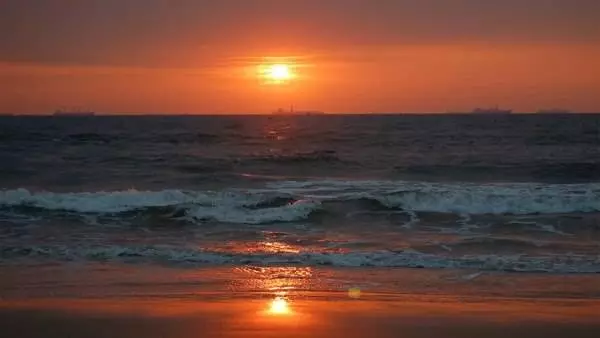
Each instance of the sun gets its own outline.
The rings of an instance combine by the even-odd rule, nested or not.
[[[275,83],[284,83],[289,81],[294,78],[294,74],[291,66],[287,64],[279,63],[280,64],[261,65],[260,70],[261,76],[270,82]]]
[[[285,80],[290,78],[291,74],[289,66],[284,64],[277,64],[269,67],[269,75],[272,79],[277,80]]]

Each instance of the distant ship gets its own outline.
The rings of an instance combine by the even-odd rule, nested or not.
[[[323,115],[326,113],[322,111],[308,110],[295,110],[293,106],[291,106],[289,110],[286,110],[282,108],[280,108],[272,112],[272,114],[277,115],[302,115],[306,116],[319,115]]]
[[[91,111],[81,111],[77,110],[73,111],[63,110],[56,110],[53,114],[53,116],[95,116],[95,112]]]
[[[497,107],[493,108],[476,108],[470,112],[472,113],[470,114],[485,115],[505,115],[512,114],[513,111],[509,109],[500,109]]]
[[[540,114],[570,114],[571,112],[571,111],[564,109],[542,109],[544,110],[539,110],[535,113]]]

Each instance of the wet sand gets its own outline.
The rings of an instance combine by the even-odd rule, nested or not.
[[[292,268],[253,268],[250,274],[242,268],[175,269],[153,266],[117,266],[109,264],[74,265],[70,266],[22,267],[3,267],[0,285],[0,325],[3,337],[150,337],[455,337],[600,337],[600,302],[597,298],[598,278],[593,275],[569,276],[502,274],[450,279],[464,272],[409,269],[351,270]],[[348,292],[347,285],[362,285],[359,291]]]
[[[142,300],[128,299],[106,300],[40,300],[3,303],[0,309],[0,326],[6,337],[220,337],[482,337],[504,337],[512,335],[518,337],[599,337],[600,325],[596,316],[600,307],[597,302],[575,301],[488,300],[473,302],[456,299],[391,300],[383,301],[358,300],[348,301],[335,300],[335,295],[330,295],[331,300],[320,300],[290,301],[290,313],[273,313],[269,311],[271,300],[241,299],[210,302],[200,300]]]

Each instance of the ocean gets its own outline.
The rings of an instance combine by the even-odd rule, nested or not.
[[[600,115],[522,115],[500,116],[444,115],[328,116],[178,116],[0,117],[0,266],[22,266],[48,264],[124,263],[176,267],[351,267],[368,271],[372,267],[442,269],[488,272],[573,274],[600,273]]]

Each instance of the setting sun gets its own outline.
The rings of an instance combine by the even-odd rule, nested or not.
[[[259,69],[260,75],[265,79],[272,83],[283,83],[288,81],[294,78],[294,74],[290,65],[281,63],[279,64],[261,65]]]
[[[277,80],[282,80],[289,79],[291,75],[289,67],[286,65],[281,64],[279,65],[272,65],[269,70],[269,76],[274,79]]]

